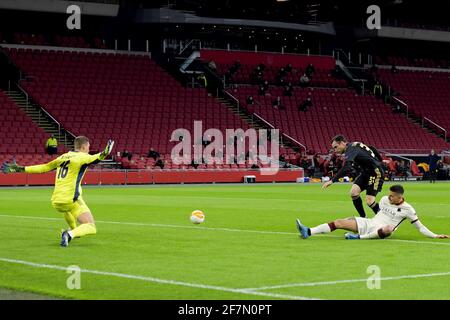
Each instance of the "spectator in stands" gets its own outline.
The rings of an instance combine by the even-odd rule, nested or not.
[[[308,78],[311,78],[315,71],[315,68],[312,63],[309,63],[305,70],[305,73]]]
[[[343,76],[341,67],[338,65],[336,65],[334,69],[332,71],[332,76],[335,78],[342,78],[342,76]]]
[[[290,63],[286,65],[285,69],[287,73],[293,72],[292,71],[292,66]]]
[[[391,73],[395,74],[399,72],[399,71],[396,67],[394,63],[391,67]]]
[[[260,85],[258,90],[258,94],[259,96],[264,95],[265,95],[265,89],[264,85]]]
[[[309,111],[307,110],[312,107],[312,102],[311,97],[308,97],[304,102],[300,104],[299,109],[299,111],[305,112]]]
[[[250,76],[252,83],[256,84],[260,84],[264,82],[263,72],[258,65],[253,71]]]
[[[236,60],[232,66],[231,66],[229,70],[231,74],[234,74],[239,69],[241,65],[239,60],[237,60],[237,62]]]
[[[435,154],[435,150],[433,149],[432,149],[428,157],[429,172],[430,182],[431,183],[435,182],[437,178],[438,166],[438,162],[440,159],[440,157],[439,156]]]
[[[165,165],[163,160],[162,159],[158,159],[155,164],[155,167],[157,167],[157,166],[161,168],[161,170],[162,168],[163,170]]]
[[[52,134],[50,138],[47,140],[45,150],[46,148],[46,153],[50,155],[57,154],[57,149],[58,143],[56,138],[55,138],[53,134]]]
[[[259,67],[261,71],[264,71],[266,67],[265,66],[263,63],[261,63],[257,66]]]
[[[302,87],[306,87],[308,86],[310,82],[310,78],[308,77],[306,73],[304,73],[300,78],[300,86]]]
[[[289,82],[285,87],[284,90],[283,95],[286,96],[292,96],[293,88],[292,83]]]
[[[254,101],[253,96],[248,96],[247,99],[247,105],[253,105],[254,103]]]
[[[156,151],[152,148],[150,148],[150,150],[147,156],[149,158],[153,158],[155,160],[160,157],[160,156],[159,152]]]
[[[269,89],[269,83],[266,79],[263,84],[265,92],[266,91],[270,90]]]
[[[122,152],[121,157],[122,158],[128,158],[128,160],[131,160],[132,156],[132,153],[130,152],[127,151],[129,150],[126,150]]]
[[[383,89],[381,83],[378,81],[377,80],[373,88],[373,94],[378,98],[380,98],[382,95]]]
[[[401,113],[402,111],[400,106],[398,103],[394,105],[393,109],[393,113]]]
[[[285,80],[284,76],[280,75],[282,74],[280,73],[277,75],[275,80],[277,85],[280,86],[284,86],[285,82]]]
[[[209,59],[208,66],[211,70],[215,72],[217,71],[217,67],[214,61],[211,59],[210,61]]]
[[[205,75],[206,74],[202,74],[198,76],[197,79],[202,87],[207,88],[207,79]]]
[[[303,168],[306,173],[309,166],[308,160],[305,155],[304,157],[302,157],[300,161],[299,166]]]
[[[278,97],[272,102],[272,106],[276,109],[284,110],[285,109],[283,104],[282,103],[281,98],[280,96],[276,96]]]

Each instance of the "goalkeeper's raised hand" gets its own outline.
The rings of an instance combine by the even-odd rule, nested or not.
[[[102,153],[100,155],[100,160],[104,160],[111,152],[113,148],[114,144],[114,141],[109,139],[106,147]]]
[[[4,162],[1,167],[1,171],[4,173],[11,173],[24,172],[25,170],[26,169],[22,166],[19,166],[17,165],[15,159],[12,163]]]

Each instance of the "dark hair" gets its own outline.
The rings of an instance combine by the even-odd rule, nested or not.
[[[347,139],[342,135],[337,135],[334,137],[333,138],[331,142],[334,142],[335,141],[339,143],[342,142],[347,142]]]
[[[89,139],[87,137],[83,136],[79,136],[75,138],[74,143],[74,148],[77,149],[81,148],[81,147],[89,142]]]
[[[390,191],[394,192],[395,193],[403,195],[404,193],[404,188],[400,185],[394,185],[390,187]]]

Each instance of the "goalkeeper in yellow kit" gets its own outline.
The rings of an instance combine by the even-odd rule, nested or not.
[[[88,138],[83,136],[75,137],[74,146],[74,150],[64,154],[46,164],[25,167],[17,165],[15,162],[11,163],[4,163],[1,170],[5,173],[23,172],[28,173],[42,173],[51,171],[56,169],[55,186],[53,194],[51,199],[52,205],[56,210],[64,214],[65,219],[71,229],[62,232],[60,246],[67,247],[72,238],[81,237],[87,235],[96,234],[96,228],[93,216],[82,198],[82,192],[81,183],[88,166],[105,159],[110,153],[115,141],[109,140],[107,146],[103,152],[93,155],[89,155],[90,144]],[[77,220],[79,224],[77,227]]]

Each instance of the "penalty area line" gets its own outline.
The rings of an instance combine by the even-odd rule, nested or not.
[[[80,273],[84,273],[112,277],[130,279],[160,284],[164,284],[188,287],[193,288],[210,290],[235,293],[247,295],[261,296],[271,298],[298,300],[319,300],[321,299],[301,296],[279,294],[273,293],[259,292],[256,290],[241,289],[210,285],[199,284],[151,277],[121,273],[84,269],[80,269]],[[23,265],[36,268],[58,270],[67,272],[68,268],[63,266],[37,263],[28,261],[5,258],[0,258],[0,262]]]

